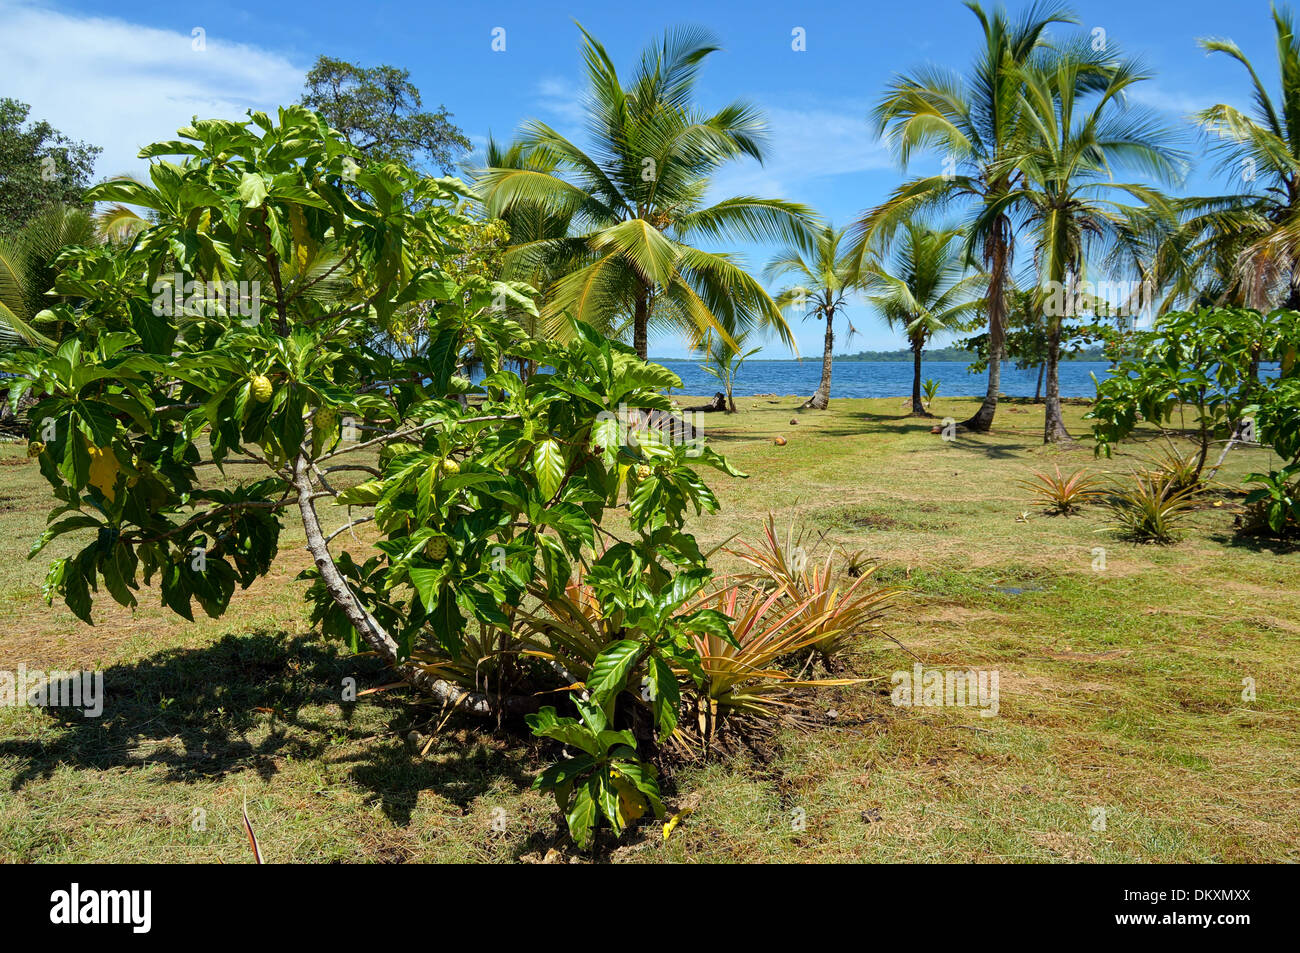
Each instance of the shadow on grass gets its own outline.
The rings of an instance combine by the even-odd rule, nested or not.
[[[438,712],[398,691],[364,698],[361,704],[340,702],[344,677],[355,677],[359,688],[392,680],[378,659],[351,656],[314,636],[264,630],[229,636],[201,649],[170,649],[136,662],[105,668],[103,716],[89,719],[75,709],[46,708],[40,714],[56,729],[37,737],[0,739],[0,758],[19,761],[10,785],[12,791],[51,777],[62,766],[91,771],[164,766],[169,782],[190,783],[251,771],[268,780],[284,758],[350,765],[351,780],[366,789],[394,824],[407,825],[421,791],[430,790],[464,809],[503,777],[525,788],[531,781],[508,756],[482,744],[439,745],[440,760],[425,758],[404,738],[412,727],[436,719]]]
[[[1259,535],[1237,530],[1238,531],[1210,533],[1208,538],[1222,545],[1239,549],[1246,549],[1256,553],[1266,553],[1277,556],[1300,552],[1300,539],[1294,538],[1281,539],[1264,535]]]

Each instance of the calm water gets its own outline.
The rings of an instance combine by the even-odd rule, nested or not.
[[[911,362],[836,362],[833,367],[830,395],[851,398],[905,397],[910,396],[913,370]],[[801,361],[762,361],[743,365],[733,387],[735,396],[766,394],[810,396],[815,390],[821,378],[821,359]],[[986,374],[969,374],[967,364],[960,362],[922,362],[922,381],[931,377],[940,382],[939,396],[983,396],[986,389]],[[1090,372],[1103,381],[1109,374],[1109,363],[1072,361],[1060,364],[1060,392],[1065,397],[1095,397],[1096,391]],[[683,379],[682,393],[689,395],[710,395],[720,389],[718,380],[694,363],[671,361],[664,364]],[[1010,364],[1002,364],[1001,392],[1014,397],[1034,397],[1038,374],[1036,370],[1020,371]]]

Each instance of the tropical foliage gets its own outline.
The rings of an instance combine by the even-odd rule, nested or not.
[[[709,114],[692,103],[700,67],[718,45],[705,32],[694,29],[671,31],[644,52],[632,77],[625,82],[602,44],[583,30],[591,144],[585,149],[540,120],[526,123],[509,164],[484,168],[475,180],[490,215],[509,219],[520,207],[572,222],[567,234],[556,236],[547,229],[513,245],[510,258],[511,274],[525,274],[540,269],[562,272],[545,291],[542,317],[547,336],[568,334],[567,315],[617,337],[630,336],[636,354],[645,359],[651,327],[701,336],[708,330],[721,335],[747,328],[772,329],[788,345],[794,339],[774,300],[733,254],[705,250],[699,243],[731,239],[800,241],[813,217],[807,207],[783,200],[740,195],[706,205],[704,198],[712,175],[731,159],[763,157],[764,121],[754,106],[738,101]]]
[[[706,606],[688,610],[711,576],[705,558],[683,526],[688,513],[718,508],[696,467],[731,468],[708,447],[652,438],[629,441],[616,414],[621,405],[666,412],[676,377],[576,322],[567,344],[534,340],[492,310],[500,294],[527,308],[528,289],[471,275],[453,279],[459,183],[421,177],[397,163],[366,163],[315,114],[295,106],[245,122],[198,121],[172,141],[149,146],[150,184],[118,180],[96,187],[90,198],[143,206],[157,218],[126,247],[84,246],[71,252],[55,290],[96,289],[49,309],[69,332],[55,351],[21,350],[5,366],[22,377],[12,396],[35,395],[31,450],[59,503],[32,556],[57,538],[75,549],[51,563],[45,590],[89,623],[100,591],[130,607],[155,580],[164,605],[188,619],[196,606],[219,617],[238,589],[266,573],[277,552],[286,511],[298,513],[313,560],[309,598],[321,630],[381,657],[416,689],[473,714],[533,714],[537,733],[593,746],[591,771],[547,774],[580,843],[589,842],[588,794],[607,808],[615,791],[625,803],[608,817],[617,825],[641,808],[660,809],[645,749],[676,731],[682,671],[698,685],[703,678],[697,638],[733,640],[726,615]],[[612,636],[595,647],[572,716],[538,711],[541,694],[570,684],[551,667],[513,674],[519,694],[469,689],[444,676],[489,652],[500,632],[512,632],[528,596],[560,598],[577,566]],[[429,347],[400,359],[369,346],[375,326],[416,302],[430,307]],[[340,532],[359,522],[373,522],[381,535],[371,548],[354,556]],[[261,464],[262,477],[219,487],[208,480],[236,460]],[[627,538],[600,525],[608,507],[627,505]],[[487,378],[475,386],[458,373],[471,352],[483,362]],[[524,381],[502,365],[513,356],[547,368]],[[383,447],[378,468],[349,455]],[[649,711],[649,722],[628,721],[626,704]]]

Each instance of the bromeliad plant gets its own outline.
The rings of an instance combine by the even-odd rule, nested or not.
[[[147,147],[151,182],[110,181],[87,198],[146,207],[153,221],[122,249],[77,249],[59,278],[56,326],[72,329],[52,352],[20,351],[4,368],[18,375],[10,397],[35,396],[31,450],[59,502],[32,554],[65,535],[79,548],[52,563],[44,590],[88,623],[100,588],[128,607],[156,580],[164,604],[189,619],[195,602],[212,617],[273,564],[286,511],[297,511],[314,565],[306,574],[314,620],[325,633],[376,654],[423,694],[478,716],[532,715],[532,730],[584,750],[593,761],[548,772],[538,783],[556,792],[578,843],[590,843],[596,805],[617,829],[639,810],[663,811],[644,749],[676,730],[680,671],[702,678],[697,638],[732,640],[728,618],[714,607],[688,608],[712,573],[684,524],[686,516],[719,506],[697,466],[737,473],[707,446],[670,440],[628,440],[621,406],[671,412],[664,388],[681,387],[677,376],[577,323],[567,344],[532,340],[505,313],[535,310],[530,289],[460,267],[468,220],[454,210],[465,190],[456,180],[425,178],[398,164],[367,163],[314,113],[294,106],[244,122],[197,121],[175,140]],[[570,684],[531,650],[521,615],[528,600],[564,594],[579,569],[603,621],[573,702],[580,719],[538,707]],[[417,310],[425,346],[394,351],[375,341]],[[380,537],[353,556],[351,526],[372,522]],[[627,506],[627,539],[601,525],[609,508]],[[258,479],[236,478],[232,463],[261,467]],[[463,371],[471,355],[485,375],[472,385]],[[650,727],[626,721],[645,701]],[[525,382],[506,367],[539,367]]]
[[[1134,541],[1170,544],[1177,540],[1177,529],[1194,505],[1195,499],[1193,490],[1180,488],[1167,474],[1136,473],[1128,485],[1118,484],[1104,502],[1112,514],[1114,524],[1109,528]]]
[[[812,563],[812,555],[818,546],[806,529],[797,530],[793,522],[783,538],[776,532],[774,517],[770,513],[764,525],[764,534],[758,545],[743,542],[731,553],[753,568],[736,575],[737,579],[764,592],[776,591],[785,595],[785,603],[801,606],[799,619],[810,626],[811,646],[828,664],[857,638],[867,634],[880,634],[883,616],[895,590],[887,588],[872,588],[866,584],[878,566],[868,563],[859,552],[847,555],[845,571],[854,580],[845,587],[837,582],[836,550],[829,551],[819,567]]]
[[[791,601],[783,588],[768,592],[744,584],[728,584],[705,595],[692,605],[693,612],[712,612],[733,620],[728,639],[719,631],[694,636],[702,673],[701,691],[692,694],[696,721],[677,733],[677,741],[689,751],[695,747],[692,736],[699,738],[705,750],[717,743],[722,732],[742,725],[758,733],[770,730],[780,718],[797,723],[805,717],[806,699],[795,693],[798,689],[852,684],[860,679],[805,679],[787,672],[780,664],[781,660],[818,644],[823,627],[834,622],[830,611],[816,609],[813,597]]]
[[[1052,473],[1033,471],[1031,477],[1016,481],[1018,485],[1030,492],[1034,498],[1034,504],[1043,507],[1048,514],[1069,515],[1077,511],[1085,504],[1101,499],[1105,494],[1101,482],[1094,476],[1081,469],[1066,476],[1062,475],[1058,464]]]

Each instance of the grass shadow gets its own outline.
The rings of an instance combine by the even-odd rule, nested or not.
[[[341,702],[345,677],[355,678],[359,688],[392,680],[379,659],[352,655],[312,634],[291,636],[281,631],[262,630],[231,635],[198,649],[177,648],[103,670],[104,704],[101,717],[86,717],[76,708],[44,708],[39,713],[55,731],[33,732],[31,737],[0,739],[0,759],[18,762],[9,786],[13,791],[50,778],[61,766],[90,771],[162,767],[167,782],[194,783],[252,770],[265,781],[278,772],[278,764],[286,758],[349,766],[351,777],[396,825],[408,824],[421,791],[430,790],[464,810],[496,782],[506,779],[525,789],[532,779],[515,761],[475,737],[479,724],[453,721],[451,730],[468,725],[456,744],[443,744],[428,758],[405,739],[412,726],[440,722],[439,712],[400,691],[369,696],[361,704]]]

